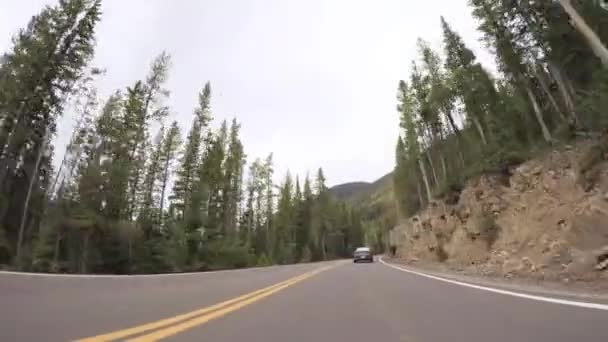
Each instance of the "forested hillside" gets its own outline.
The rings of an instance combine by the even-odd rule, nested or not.
[[[596,137],[608,127],[606,110],[608,103],[608,51],[601,42],[608,42],[608,12],[603,1],[470,0],[470,5],[474,17],[478,20],[484,43],[495,55],[498,74],[490,74],[479,62],[473,52],[444,18],[438,21],[443,31],[442,51],[435,51],[422,39],[418,41],[419,59],[412,62],[410,78],[399,83],[397,95],[402,133],[397,141],[394,183],[399,209],[403,217],[409,217],[435,199],[445,197],[455,202],[467,179],[486,173],[508,173],[510,167],[559,144],[581,137]],[[604,158],[600,152],[594,159]]]
[[[389,232],[398,222],[398,213],[394,194],[393,173],[389,173],[371,183],[359,182],[345,183],[331,187],[329,191],[333,196],[340,199],[359,214],[360,220],[363,227],[364,240],[367,245],[373,248],[375,252],[382,253],[386,251],[389,234]]]
[[[345,183],[334,186],[329,189],[330,193],[337,198],[343,200],[351,198],[369,189],[372,184],[365,182],[351,182],[349,183]]]
[[[410,78],[398,84],[398,108],[402,133],[397,141],[394,186],[401,221],[390,233],[391,250],[401,261],[481,275],[536,277],[543,280],[604,282],[608,241],[605,230],[608,219],[608,101],[608,51],[602,42],[608,42],[608,7],[601,1],[470,0],[470,5],[486,45],[495,55],[498,74],[490,74],[478,61],[474,53],[443,17],[440,21],[443,32],[442,51],[435,51],[421,39],[418,43],[420,57],[412,65]]]
[[[212,108],[212,86],[203,80],[190,127],[185,132],[171,119],[173,112],[166,104],[169,93],[165,83],[170,76],[171,56],[163,51],[152,64],[149,73],[125,88],[116,90],[109,98],[101,99],[95,87],[96,82],[106,71],[91,65],[94,54],[96,26],[101,19],[101,0],[61,0],[32,17],[27,26],[14,35],[13,45],[0,59],[0,262],[2,268],[50,272],[99,273],[138,273],[177,272],[320,260],[350,255],[352,249],[363,243],[363,229],[358,211],[329,196],[323,172],[320,168],[313,180],[287,174],[280,185],[273,184],[273,154],[263,159],[248,157],[240,136],[241,127],[237,120],[214,123]],[[69,108],[76,111],[77,123],[66,151],[57,152],[52,143],[59,119]],[[61,163],[52,163],[57,155],[63,156]]]

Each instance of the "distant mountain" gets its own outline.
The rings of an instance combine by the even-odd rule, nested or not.
[[[329,189],[329,192],[333,195],[338,199],[343,200],[347,200],[357,195],[358,194],[363,193],[369,190],[373,183],[363,182],[348,182],[350,183],[345,183],[334,186]]]
[[[393,179],[393,173],[390,172],[372,183],[364,182],[355,182],[336,185],[328,190],[338,199],[347,203],[354,208],[358,209],[359,216],[365,228],[366,243],[374,246],[380,250],[383,248],[383,241],[387,241],[388,237],[388,231],[397,225],[399,215],[395,198]]]
[[[384,195],[387,195],[392,192],[392,172],[385,175],[372,183],[366,182],[353,182],[345,183],[334,186],[329,189],[329,192],[334,195],[338,199],[353,202],[359,202],[368,200],[372,197],[376,197]]]

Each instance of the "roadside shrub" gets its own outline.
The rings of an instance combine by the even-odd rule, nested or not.
[[[256,266],[262,267],[264,266],[268,266],[272,265],[272,260],[264,253],[260,255],[257,260]]]
[[[437,247],[435,250],[435,252],[437,256],[439,262],[444,262],[447,260],[449,256],[445,249],[444,245],[445,245],[444,241],[444,237],[440,233],[436,233]]]
[[[439,187],[439,188],[436,194],[437,198],[445,200],[446,204],[453,205],[457,204],[460,198],[460,195],[464,187],[464,183],[462,179],[454,177],[453,179],[449,179],[447,183]]]
[[[480,237],[486,242],[488,250],[492,247],[498,238],[501,230],[499,225],[495,221],[493,214],[485,211],[482,215],[480,222]]]
[[[608,136],[604,134],[599,141],[583,150],[577,160],[577,183],[587,191],[591,189],[596,182],[601,170],[598,165],[606,160],[606,155],[608,152]]]
[[[226,269],[242,268],[254,265],[255,263],[255,256],[251,254],[248,247],[239,245],[217,242],[208,244],[204,259],[207,261],[209,270]]]

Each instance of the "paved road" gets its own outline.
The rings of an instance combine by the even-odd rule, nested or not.
[[[353,264],[348,261],[334,262],[188,275],[117,277],[56,277],[0,274],[0,341],[66,341],[86,338],[90,341],[123,340],[142,341],[245,341],[249,342],[296,341],[433,341],[544,341],[559,342],[608,341],[608,305],[588,308],[536,300],[467,287],[400,271],[377,262],[372,264]]]

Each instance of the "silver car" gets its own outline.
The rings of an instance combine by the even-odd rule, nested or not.
[[[353,257],[353,262],[356,263],[360,261],[374,262],[373,261],[373,255],[370,248],[366,247],[360,247],[355,250]]]

